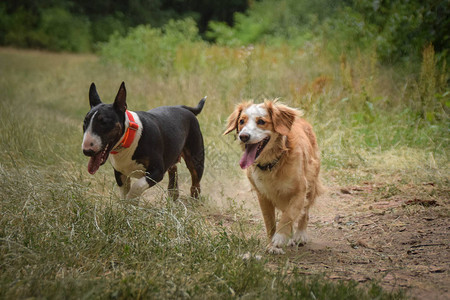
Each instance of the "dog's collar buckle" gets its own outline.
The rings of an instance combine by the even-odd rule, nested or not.
[[[131,130],[137,131],[139,127],[137,123],[133,121],[135,120],[133,118],[133,120],[132,122],[130,118],[130,121],[128,129],[132,129]]]
[[[130,147],[135,137],[136,133],[139,128],[139,126],[135,121],[133,115],[127,110],[126,109],[126,113],[129,120],[129,125],[126,131],[122,140],[117,147],[116,147],[109,153],[113,154],[117,154],[120,149]]]

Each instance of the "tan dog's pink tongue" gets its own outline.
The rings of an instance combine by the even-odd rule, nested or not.
[[[252,165],[255,160],[258,147],[258,144],[247,144],[243,155],[240,161],[240,167],[243,169],[245,169]]]

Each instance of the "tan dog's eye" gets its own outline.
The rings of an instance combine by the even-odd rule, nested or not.
[[[259,119],[258,121],[257,119],[257,124],[260,125],[264,125],[266,123],[263,119]]]
[[[244,119],[241,119],[239,122],[240,125],[243,125],[244,123]]]

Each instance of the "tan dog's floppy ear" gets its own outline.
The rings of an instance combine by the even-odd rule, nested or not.
[[[237,128],[237,123],[239,118],[242,111],[243,110],[238,108],[240,107],[236,107],[236,108],[233,112],[227,119],[227,128],[223,134],[224,135],[225,135]]]
[[[265,105],[268,112],[271,117],[275,131],[282,135],[287,135],[289,132],[294,122],[296,117],[302,115],[301,111],[291,108],[282,104],[280,104],[275,101],[269,101],[265,100]]]
[[[238,123],[238,121],[243,110],[243,109],[251,104],[251,102],[246,102],[244,103],[238,104],[233,112],[227,119],[227,128],[223,134],[224,135],[228,134],[229,133],[235,129],[237,129]]]

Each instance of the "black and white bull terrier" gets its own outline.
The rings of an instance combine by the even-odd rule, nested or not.
[[[120,190],[122,199],[136,199],[146,190],[162,180],[167,170],[169,179],[168,189],[170,198],[178,199],[177,168],[176,164],[183,158],[191,174],[192,184],[190,192],[192,197],[198,198],[200,191],[200,182],[204,169],[204,147],[202,134],[196,116],[202,111],[206,98],[201,99],[197,107],[177,106],[166,106],[155,108],[146,112],[142,111],[135,112],[127,110],[125,84],[122,82],[113,104],[105,104],[101,102],[94,83],[90,85],[89,95],[90,109],[84,120],[82,150],[85,155],[90,157],[88,168],[89,173],[94,174],[109,158],[114,170],[115,178]],[[138,178],[131,186],[131,177]]]

